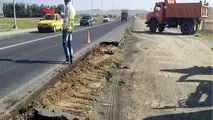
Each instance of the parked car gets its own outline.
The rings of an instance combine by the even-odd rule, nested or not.
[[[111,21],[110,20],[109,16],[105,15],[103,18],[103,23],[107,22]]]
[[[45,14],[43,18],[42,18],[38,24],[38,25],[37,27],[39,32],[49,31],[56,32],[58,30],[62,30],[62,26],[63,22],[59,14]]]
[[[81,19],[80,22],[80,26],[84,26],[89,25],[87,26],[93,25],[95,21],[92,17],[93,16],[88,15],[84,15]]]

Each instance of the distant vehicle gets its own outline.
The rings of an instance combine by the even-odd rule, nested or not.
[[[48,31],[56,32],[58,30],[62,30],[62,26],[63,22],[59,14],[45,14],[44,17],[39,21],[41,22],[39,22],[37,27],[39,32]]]
[[[203,5],[202,2],[196,3],[176,3],[176,0],[164,0],[164,2],[159,2],[155,4],[155,6],[154,11],[147,14],[147,21],[145,22],[149,28],[150,32],[154,33],[158,29],[159,32],[163,32],[166,26],[168,26],[168,28],[176,28],[179,26],[182,33],[182,34],[187,35],[194,34],[197,32],[199,25],[202,21],[204,19],[208,17],[208,3]]]
[[[128,19],[128,10],[122,10],[121,15],[121,21],[127,21]]]
[[[93,25],[95,20],[91,17],[93,16],[87,15],[85,15],[81,18],[80,22],[80,26],[84,26],[89,25],[87,26]]]
[[[109,16],[105,15],[103,18],[103,23],[107,22],[111,21],[110,20]]]

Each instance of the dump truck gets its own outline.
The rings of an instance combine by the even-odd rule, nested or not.
[[[155,33],[157,30],[157,28],[159,32],[163,32],[165,28],[165,27],[172,28],[176,28],[180,27],[182,34],[186,35],[195,34],[203,20],[208,17],[208,3],[204,3],[203,5],[202,1],[195,3],[176,3],[176,0],[164,0],[164,2],[159,2],[155,3],[154,11],[153,12],[149,12],[146,17],[146,20],[145,25],[146,23],[148,28],[149,27],[150,32]]]
[[[121,15],[121,21],[127,21],[128,19],[128,10],[122,10]]]

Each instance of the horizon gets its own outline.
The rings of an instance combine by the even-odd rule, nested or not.
[[[146,10],[148,11],[154,7],[156,1],[157,2],[164,1],[162,0],[153,0],[145,1],[137,0],[133,0],[130,2],[125,2],[122,0],[109,0],[105,1],[103,0],[104,3],[103,8],[104,11],[113,10],[125,9],[136,10]],[[50,5],[54,5],[63,4],[63,2],[64,0],[51,1],[51,0],[15,0],[16,2],[20,2],[28,4],[39,4]],[[78,10],[91,10],[91,0],[74,0],[74,5],[77,11]],[[98,9],[102,10],[102,4],[101,0],[93,0],[93,9]],[[198,2],[201,0],[175,0],[178,2],[176,3],[191,2]],[[208,1],[210,7],[213,7],[213,0],[207,0],[207,3]],[[0,0],[3,2],[13,2],[13,0]],[[82,4],[83,3],[85,4]],[[146,5],[143,5],[144,4]]]

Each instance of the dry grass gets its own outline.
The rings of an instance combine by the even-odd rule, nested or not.
[[[36,28],[38,23],[40,20],[40,18],[17,18],[17,25],[19,29],[27,29]],[[0,18],[0,32],[12,31],[11,30],[13,29],[14,23],[14,18]],[[75,21],[77,22],[75,23],[79,23],[80,19],[78,16]]]
[[[40,19],[38,18],[17,18],[17,24],[18,28],[23,29],[35,28],[37,25]],[[14,19],[12,18],[0,18],[0,32],[10,31],[14,28],[12,28],[14,24]]]

